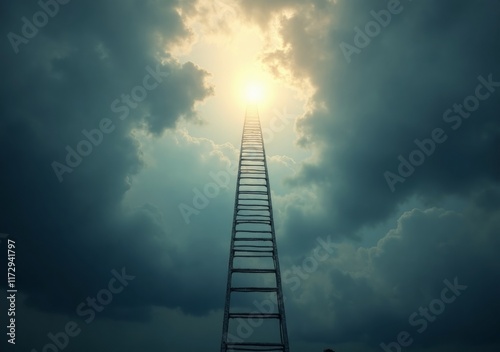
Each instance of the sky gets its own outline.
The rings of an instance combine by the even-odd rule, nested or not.
[[[248,86],[258,85],[262,96],[259,107],[267,153],[291,352],[311,352],[331,348],[338,352],[412,351],[416,352],[499,351],[500,345],[498,258],[500,219],[500,30],[498,1],[363,0],[101,0],[2,1],[0,8],[2,86],[0,90],[0,260],[2,271],[15,266],[14,296],[5,273],[1,282],[2,351],[54,352],[217,351],[220,345],[237,164]]]

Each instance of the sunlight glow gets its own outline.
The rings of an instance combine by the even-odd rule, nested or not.
[[[260,83],[256,82],[251,82],[253,83],[248,84],[246,88],[245,95],[246,101],[249,103],[259,103],[263,101],[265,93],[264,91],[264,87]]]

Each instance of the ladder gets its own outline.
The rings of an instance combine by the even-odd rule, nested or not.
[[[264,144],[257,106],[249,105],[246,110],[241,144],[230,246],[221,348],[221,352],[238,351],[276,351],[289,352],[284,303],[274,225],[270,186]]]

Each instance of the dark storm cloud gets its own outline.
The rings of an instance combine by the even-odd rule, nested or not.
[[[311,103],[317,108],[298,121],[301,145],[317,147],[321,154],[317,162],[305,165],[300,175],[289,182],[293,185],[316,185],[322,189],[322,203],[330,220],[327,227],[307,223],[317,233],[332,232],[351,236],[364,226],[375,224],[390,215],[399,204],[416,194],[426,199],[453,194],[466,196],[484,182],[498,182],[500,174],[497,153],[499,140],[498,111],[500,90],[497,83],[480,89],[489,96],[466,119],[453,111],[444,118],[445,112],[474,94],[478,85],[485,81],[500,82],[498,39],[500,31],[491,7],[498,7],[496,3],[471,4],[467,2],[400,2],[401,11],[390,20],[360,53],[351,55],[349,64],[340,46],[342,42],[354,45],[355,27],[363,29],[373,18],[369,11],[387,10],[389,2],[379,1],[367,3],[339,1],[337,5],[330,5],[329,12],[323,13],[311,7],[281,22],[283,40],[290,45],[285,49],[270,53],[264,59],[269,65],[278,64],[286,67],[300,78],[308,79],[316,90]],[[447,138],[411,175],[396,183],[392,193],[384,174],[387,170],[398,175],[399,155],[408,160],[411,152],[418,148],[414,141],[432,138],[432,131],[441,128]],[[293,229],[308,220],[294,217]],[[329,26],[315,26],[315,22],[328,21]]]
[[[451,343],[457,343],[462,346],[498,342],[495,332],[499,328],[493,313],[499,309],[496,297],[499,292],[499,287],[493,278],[499,269],[493,249],[498,245],[497,230],[500,225],[498,210],[494,211],[476,205],[469,208],[468,212],[460,213],[434,208],[425,211],[415,210],[406,213],[398,220],[398,226],[391,231],[373,247],[356,249],[354,245],[344,244],[335,247],[335,255],[319,271],[322,279],[316,282],[304,281],[303,293],[292,298],[297,305],[291,305],[289,317],[292,325],[301,320],[309,322],[300,326],[301,337],[313,341],[323,341],[335,344],[357,341],[362,341],[376,350],[379,344],[394,342],[401,331],[407,331],[412,338],[411,348]],[[489,243],[490,248],[484,248],[484,242]]]
[[[11,32],[23,37],[24,16],[31,23],[42,9],[37,2],[20,1],[1,4],[2,72],[0,138],[2,172],[0,176],[1,192],[1,231],[13,235],[18,241],[18,283],[27,297],[26,304],[42,310],[73,313],[77,305],[107,285],[112,269],[126,268],[126,272],[137,277],[124,294],[120,295],[104,314],[144,318],[147,311],[141,308],[153,305],[176,307],[180,306],[192,313],[200,313],[215,303],[191,298],[197,283],[188,288],[183,285],[183,275],[193,275],[187,270],[181,271],[172,264],[186,262],[159,222],[156,207],[147,207],[131,212],[125,211],[120,205],[131,179],[143,166],[141,146],[131,133],[132,129],[142,129],[159,136],[165,129],[174,127],[180,118],[196,120],[194,105],[212,93],[206,82],[207,73],[192,63],[181,64],[164,52],[167,48],[188,41],[191,36],[174,7],[181,6],[173,1],[107,1],[92,2],[72,1],[58,7],[58,12],[25,41],[14,47],[7,36]],[[53,161],[67,164],[67,146],[77,151],[79,142],[87,138],[81,131],[99,129],[103,119],[111,119],[112,129],[107,121],[107,134],[94,133],[94,138],[102,140],[59,182],[52,166]],[[123,95],[133,96],[135,88],[146,84],[154,89],[135,89],[136,96],[145,90],[148,96],[128,103]],[[144,84],[146,74],[153,77]],[[112,102],[119,100],[113,109]],[[188,1],[183,6],[192,6]]]

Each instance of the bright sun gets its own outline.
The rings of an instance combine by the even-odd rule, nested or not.
[[[245,97],[247,102],[250,103],[254,103],[254,104],[262,102],[264,98],[264,89],[263,85],[258,82],[252,82],[247,85],[245,92]]]

